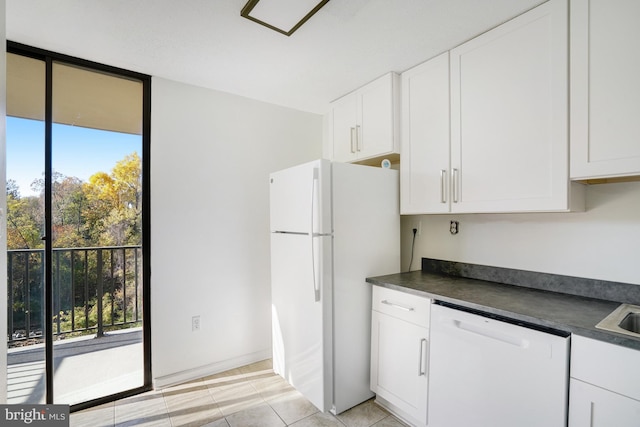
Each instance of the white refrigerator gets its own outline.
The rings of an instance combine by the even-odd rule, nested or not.
[[[366,277],[400,272],[400,228],[398,171],[389,169],[318,160],[270,174],[270,206],[273,369],[322,411],[338,414],[372,397],[370,382],[371,285],[365,282]]]

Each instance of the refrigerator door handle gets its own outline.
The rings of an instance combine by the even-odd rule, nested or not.
[[[318,168],[314,168],[313,171],[312,190],[311,207],[311,221],[310,238],[312,262],[312,268],[314,296],[316,302],[320,301],[320,296],[319,279],[316,273],[316,262],[315,243],[314,238],[320,235],[314,232],[314,226],[315,212],[317,199],[319,196],[319,173]]]
[[[314,242],[315,237],[312,233],[310,240],[311,244],[312,266],[313,281],[314,297],[315,301],[318,302],[320,301],[320,296],[319,279],[317,273],[316,263],[315,248],[315,240]]]

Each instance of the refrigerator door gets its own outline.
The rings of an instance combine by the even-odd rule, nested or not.
[[[325,412],[331,409],[333,384],[332,380],[331,303],[331,236],[315,237],[299,234],[271,233],[271,240],[273,369],[284,378],[319,409]]]
[[[331,168],[331,163],[327,160],[317,160],[270,174],[270,228],[272,232],[279,232],[328,234],[332,233],[331,224]]]

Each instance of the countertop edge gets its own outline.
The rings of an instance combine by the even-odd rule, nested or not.
[[[460,278],[417,271],[409,273],[403,273],[367,278],[366,281],[372,285],[379,286],[472,309],[539,326],[555,329],[625,347],[640,350],[640,339],[634,337],[595,328],[596,324],[607,314],[619,306],[619,302],[594,299],[544,290],[536,290],[521,288],[517,286],[474,279]],[[529,309],[530,313],[526,313],[518,309],[518,303],[514,302],[512,308],[503,302],[503,307],[496,306],[486,302],[479,302],[454,296],[455,292],[447,292],[437,289],[451,285],[453,291],[462,289],[470,290],[479,285],[484,289],[494,289],[502,295],[508,294],[505,298],[508,303],[508,298],[525,298],[535,292],[537,298],[547,299],[555,304],[565,304],[569,307],[576,306],[574,316],[582,321],[571,321],[571,308],[564,313],[568,319],[563,321],[545,316],[543,312],[536,314],[532,313],[536,308]],[[591,320],[584,318],[591,305],[597,306],[598,310],[594,312]],[[438,285],[430,286],[428,282],[434,278],[439,281]]]

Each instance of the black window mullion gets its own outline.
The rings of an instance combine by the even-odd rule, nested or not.
[[[150,265],[151,253],[151,239],[150,232],[151,228],[150,205],[151,190],[150,185],[151,181],[150,172],[151,136],[151,77],[142,78],[143,84],[143,129],[142,136],[143,140],[142,183],[142,248],[143,276],[142,280],[143,296],[143,343],[145,356],[147,357],[147,362],[144,367],[144,384],[150,385],[152,381],[151,356],[151,310],[150,287],[151,269]]]
[[[45,250],[45,274],[43,278],[45,293],[45,327],[46,335],[45,356],[47,369],[45,369],[46,375],[46,401],[49,405],[53,403],[53,379],[54,375],[53,368],[53,362],[54,358],[53,349],[53,287],[49,285],[50,280],[53,276],[52,271],[53,262],[52,247],[52,147],[52,118],[53,114],[52,107],[52,97],[53,93],[52,84],[52,77],[53,61],[51,57],[46,57],[45,62],[46,71],[45,84],[45,228],[44,232]]]

